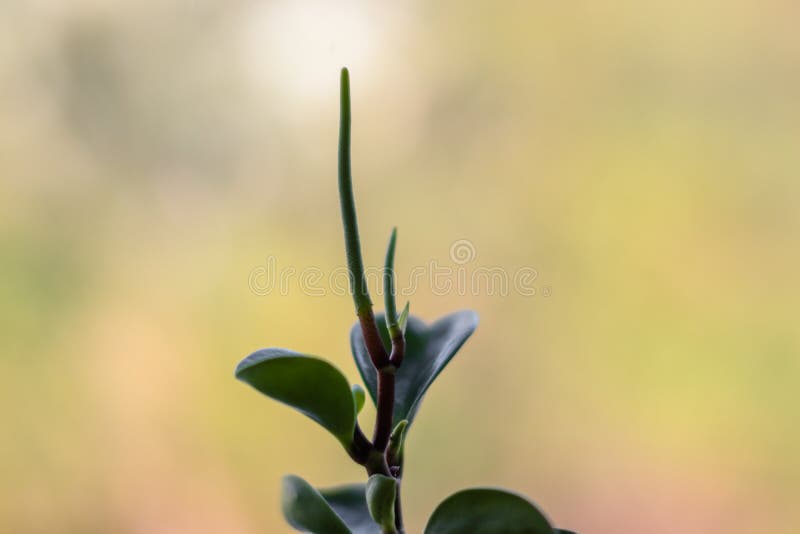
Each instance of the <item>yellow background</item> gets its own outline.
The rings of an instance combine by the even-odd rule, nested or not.
[[[500,485],[528,494],[562,526],[587,534],[795,534],[800,528],[799,288],[800,246],[800,8],[790,1],[602,2],[158,2],[9,0],[0,9],[0,531],[10,533],[288,533],[279,511],[279,477],[293,472],[322,487],[364,477],[323,429],[232,379],[237,361],[259,347],[281,346],[327,357],[354,382],[359,379],[347,346],[353,306],[346,295],[311,296],[297,285],[259,297],[249,286],[250,274],[274,256],[279,268],[334,270],[344,262],[336,189],[338,70],[348,64],[353,81],[354,173],[365,260],[379,266],[391,225],[399,226],[398,267],[401,288],[415,266],[451,265],[450,246],[468,239],[477,255],[465,267],[535,268],[537,295],[440,292],[423,283],[410,296],[412,312],[429,321],[461,307],[476,309],[483,321],[473,338],[431,389],[410,437],[404,496],[409,532],[419,532],[438,501],[466,485]]]

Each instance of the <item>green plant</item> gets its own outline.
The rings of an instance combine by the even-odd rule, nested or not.
[[[351,290],[358,319],[350,334],[351,347],[358,370],[378,411],[372,440],[362,433],[357,417],[365,401],[365,392],[359,385],[351,386],[342,373],[325,360],[281,348],[270,348],[257,351],[242,361],[236,369],[236,377],[268,396],[300,411],[327,429],[342,445],[352,459],[367,470],[368,480],[364,483],[319,491],[297,476],[286,476],[283,481],[282,508],[287,521],[298,530],[320,534],[367,534],[404,532],[400,494],[404,460],[404,440],[428,388],[476,328],[478,320],[474,312],[462,311],[449,315],[430,325],[408,314],[409,304],[397,315],[393,270],[397,230],[392,231],[386,255],[384,274],[385,315],[374,316],[363,266],[352,185],[350,162],[350,98],[348,70],[343,68],[341,75],[341,106],[339,152],[339,190]],[[457,492],[440,504],[425,527],[425,534],[486,534],[490,533],[569,534],[563,530],[555,529],[537,507],[521,496],[500,489],[476,488]]]

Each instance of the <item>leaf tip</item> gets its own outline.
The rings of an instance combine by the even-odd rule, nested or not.
[[[409,316],[410,303],[411,302],[407,301],[405,306],[400,315],[398,322],[399,327],[403,334],[405,334],[407,325],[408,316]]]
[[[304,485],[305,481],[301,478],[292,474],[287,474],[281,478],[281,495],[284,506],[294,501],[297,497],[299,492],[298,489]]]

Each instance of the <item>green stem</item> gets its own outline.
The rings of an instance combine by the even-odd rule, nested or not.
[[[404,534],[402,507],[400,492],[400,487],[401,481],[398,477],[397,482],[397,492],[395,500],[395,525],[399,534]]]
[[[350,84],[348,69],[342,68],[340,83],[340,123],[338,161],[338,182],[349,276],[356,313],[359,319],[366,347],[378,375],[378,391],[376,423],[371,450],[365,454],[365,438],[358,428],[354,436],[353,459],[365,466],[369,475],[377,473],[391,476],[385,453],[389,439],[394,410],[395,371],[396,367],[382,343],[372,309],[361,252],[352,182],[350,150],[351,126]],[[399,516],[396,521],[399,532],[403,532],[402,520]],[[402,361],[403,345],[401,343],[397,366]],[[398,348],[393,335],[392,356]],[[394,245],[392,245],[391,258],[393,263]],[[393,306],[393,316],[396,323],[396,311]]]
[[[347,68],[342,68],[341,75],[340,123],[338,181],[349,277],[355,308],[360,321],[367,349],[377,370],[383,369],[389,362],[389,356],[382,344],[372,310],[372,302],[370,298],[362,259],[351,173],[350,150],[351,115],[349,74]]]
[[[340,123],[338,161],[338,179],[341,209],[349,274],[353,297],[356,310],[359,315],[372,305],[368,290],[361,252],[352,182],[350,150],[351,126],[351,111],[349,74],[347,69],[343,68],[341,72],[340,91]]]

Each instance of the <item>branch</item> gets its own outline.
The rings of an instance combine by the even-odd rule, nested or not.
[[[393,300],[393,271],[389,273],[391,288],[392,308],[387,307],[387,316],[391,315],[394,327],[390,329],[392,340],[392,353],[388,354],[381,340],[373,312],[362,259],[352,183],[350,151],[351,121],[349,71],[344,67],[341,72],[340,89],[340,125],[338,159],[338,181],[349,277],[355,307],[368,353],[378,375],[377,414],[372,444],[367,450],[369,443],[357,425],[354,435],[354,443],[351,455],[355,461],[365,466],[369,475],[379,473],[391,477],[391,473],[386,457],[386,450],[391,432],[394,409],[395,383],[395,372],[402,360],[404,349],[404,337],[397,325],[396,311]],[[390,253],[387,257],[393,264],[395,232],[393,234]],[[399,532],[403,532],[401,515],[397,515],[396,520]],[[400,342],[396,341],[398,331]]]
[[[389,357],[381,342],[372,309],[372,302],[370,298],[363,264],[352,183],[350,151],[351,123],[351,115],[349,73],[345,67],[341,73],[340,125],[338,159],[338,182],[349,278],[355,307],[362,329],[367,349],[377,371],[388,364]]]

